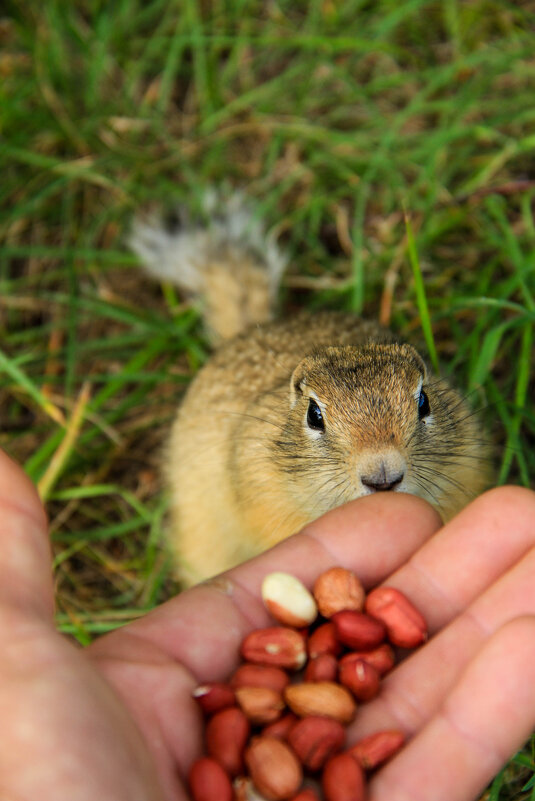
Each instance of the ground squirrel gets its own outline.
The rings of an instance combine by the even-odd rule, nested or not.
[[[149,272],[201,298],[206,323],[218,348],[191,384],[180,407],[166,453],[166,474],[171,493],[170,539],[181,579],[188,585],[211,576],[270,547],[335,506],[367,494],[388,490],[415,494],[429,501],[447,520],[489,484],[488,455],[480,425],[461,395],[444,380],[430,375],[422,358],[411,345],[398,342],[393,334],[374,323],[343,312],[304,313],[282,321],[270,320],[285,260],[277,245],[268,237],[240,194],[223,203],[214,193],[207,198],[208,223],[201,227],[178,217],[169,225],[156,218],[135,224],[130,243]]]

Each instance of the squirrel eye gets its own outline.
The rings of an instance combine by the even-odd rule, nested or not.
[[[307,424],[312,430],[325,431],[325,426],[324,421],[320,407],[313,399],[309,399],[309,404],[307,414]]]
[[[420,420],[429,415],[430,411],[430,407],[428,398],[426,393],[422,390],[420,393],[418,401],[418,412]]]

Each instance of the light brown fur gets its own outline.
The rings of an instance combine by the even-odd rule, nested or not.
[[[373,491],[388,489],[413,493],[427,499],[446,520],[489,484],[488,451],[479,423],[461,396],[444,380],[430,376],[422,359],[410,345],[400,344],[388,330],[345,313],[325,312],[299,315],[287,320],[253,325],[222,344],[192,382],[177,415],[166,454],[166,472],[171,494],[171,521],[169,537],[181,578],[187,585],[202,580],[270,547],[333,507]],[[209,264],[203,264],[205,309],[216,313],[207,323],[220,339],[252,318],[266,319],[247,307],[247,292],[238,303],[226,300],[236,296],[236,280],[229,280],[226,294],[221,260],[217,258],[217,289],[212,292],[209,276],[215,272]],[[320,407],[324,430],[310,428],[309,405]],[[429,413],[420,418],[418,404],[422,389],[429,401]],[[254,308],[267,309],[268,290],[254,296]],[[254,283],[258,289],[258,271],[265,268],[260,259],[255,263],[244,257],[255,271]],[[213,319],[224,319],[220,329]]]

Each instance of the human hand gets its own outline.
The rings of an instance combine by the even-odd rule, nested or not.
[[[396,494],[365,498],[333,512],[266,554],[212,582],[182,594],[144,618],[101,639],[84,652],[72,646],[54,631],[48,545],[38,500],[21,473],[4,456],[0,457],[1,560],[3,580],[0,590],[0,699],[4,735],[0,753],[0,795],[12,801],[87,801],[100,797],[116,801],[176,801],[187,798],[182,779],[201,744],[200,715],[189,693],[200,682],[225,678],[236,664],[238,643],[251,628],[266,625],[269,621],[258,594],[265,573],[283,568],[309,583],[328,566],[341,563],[353,569],[368,587],[385,580],[403,589],[427,617],[433,638],[383,680],[382,696],[361,708],[350,735],[354,739],[378,729],[395,726],[406,731],[410,743],[370,782],[371,801],[443,801],[471,801],[511,753],[526,739],[535,724],[535,562],[534,493],[512,488],[496,490],[479,499],[431,539],[440,524],[432,510],[420,500]]]

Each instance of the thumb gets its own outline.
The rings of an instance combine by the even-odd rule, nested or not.
[[[51,565],[51,550],[47,532],[46,516],[36,490],[21,468],[0,450],[0,611],[4,613],[13,611],[52,622],[54,599]]]

